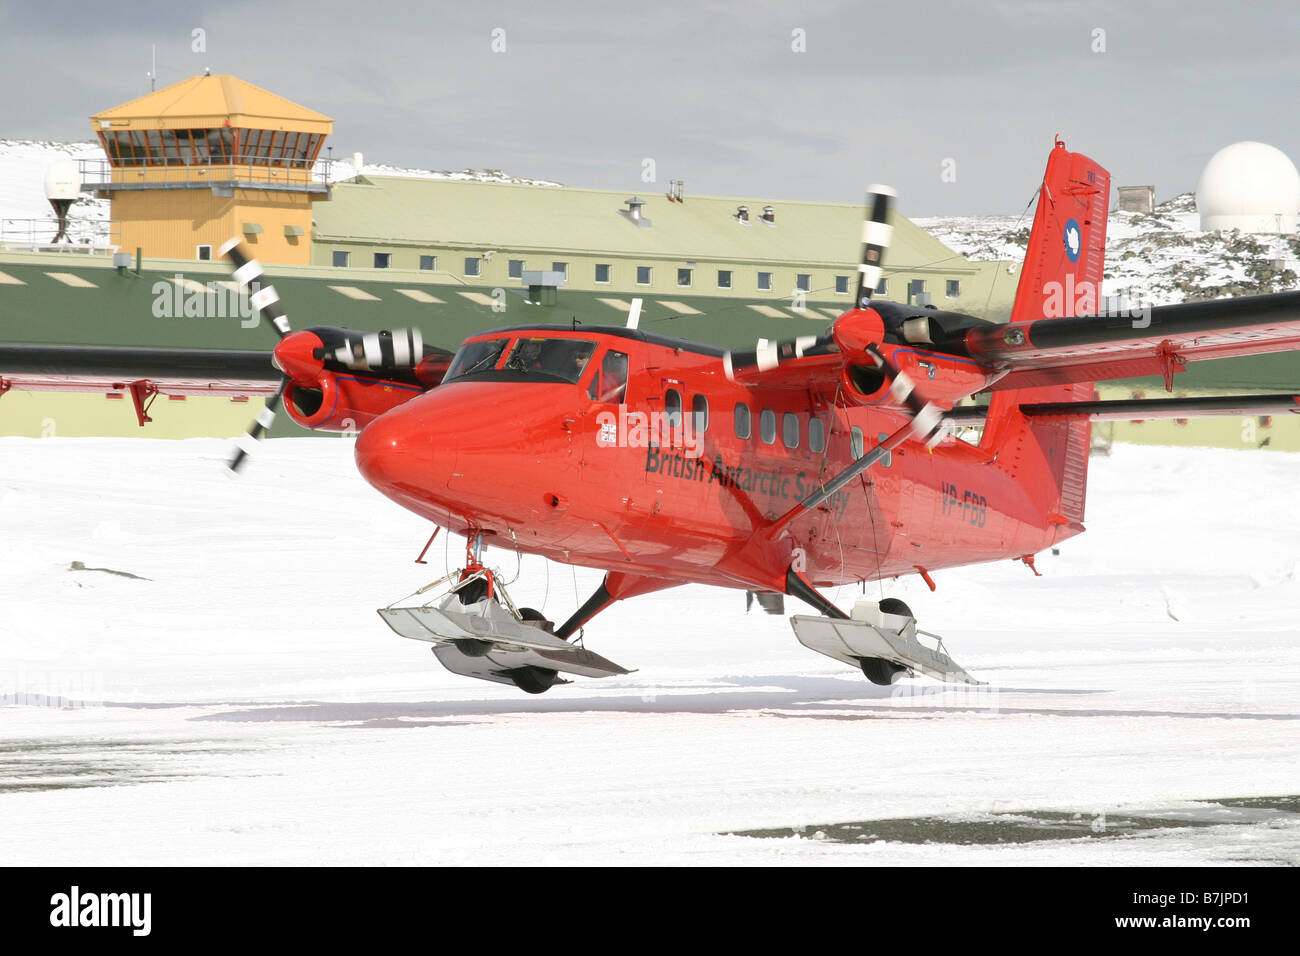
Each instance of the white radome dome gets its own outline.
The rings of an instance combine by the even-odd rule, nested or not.
[[[1236,229],[1250,233],[1295,233],[1297,212],[1300,208],[1300,173],[1290,158],[1273,146],[1253,141],[1243,141],[1222,148],[1212,156],[1202,172],[1196,188],[1196,203],[1201,222],[1201,229],[1206,231]]]

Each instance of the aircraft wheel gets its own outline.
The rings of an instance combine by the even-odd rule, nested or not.
[[[472,605],[484,600],[488,595],[488,585],[486,580],[481,578],[467,584],[456,592],[457,597],[462,605]]]
[[[541,612],[529,607],[520,608],[520,616],[524,623],[534,623],[542,630],[548,633],[554,633],[554,623],[545,617]]]
[[[884,598],[879,603],[879,608],[883,613],[904,615],[910,617],[914,616],[909,606],[901,600],[893,598]]]
[[[891,661],[879,658],[860,658],[860,667],[868,680],[877,685],[890,686],[908,669]],[[912,611],[906,603],[896,598],[885,598],[878,603],[882,613],[903,615],[914,618]]]
[[[490,642],[469,638],[455,639],[453,643],[457,650],[468,657],[475,658],[485,657],[492,650],[492,645]]]
[[[861,670],[868,680],[877,685],[888,686],[893,684],[908,669],[891,661],[879,658],[864,657],[859,659]]]
[[[510,677],[519,688],[528,694],[540,694],[551,688],[558,678],[558,671],[532,666],[525,666],[509,671]]]

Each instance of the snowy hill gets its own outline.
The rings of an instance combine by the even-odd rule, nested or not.
[[[1112,210],[1108,223],[1104,294],[1124,297],[1135,306],[1158,305],[1230,295],[1258,294],[1300,289],[1300,237],[1200,231],[1193,193],[1185,193],[1158,205],[1153,215]],[[940,217],[921,218],[913,221],[956,251],[974,260],[1006,259],[1023,260],[1032,222],[1032,210],[1022,216]]]

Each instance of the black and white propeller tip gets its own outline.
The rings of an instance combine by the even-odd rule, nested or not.
[[[885,254],[892,242],[893,227],[889,220],[890,211],[897,196],[895,190],[888,186],[876,184],[869,187],[866,199],[866,213],[863,220],[861,262],[859,266],[859,280],[856,301],[858,307],[866,307],[881,281]]]
[[[219,246],[219,253],[229,259],[234,266],[233,277],[241,289],[251,289],[249,301],[256,313],[267,317],[282,340],[291,330],[286,314],[279,306],[279,297],[273,285],[262,285],[263,269],[257,259],[251,256],[239,237],[235,237]],[[245,435],[238,441],[236,450],[228,462],[228,468],[233,473],[238,472],[254,446],[272,425],[289,381],[288,376],[282,376],[276,391],[270,396]]]

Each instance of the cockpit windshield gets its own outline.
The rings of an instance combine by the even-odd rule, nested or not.
[[[578,383],[596,347],[596,342],[587,340],[556,338],[520,338],[516,344],[504,366],[507,370],[528,374],[536,373],[561,379],[570,383]]]
[[[506,338],[469,343],[461,347],[456,354],[443,379],[444,383],[470,374],[488,371],[494,368],[508,341]]]

